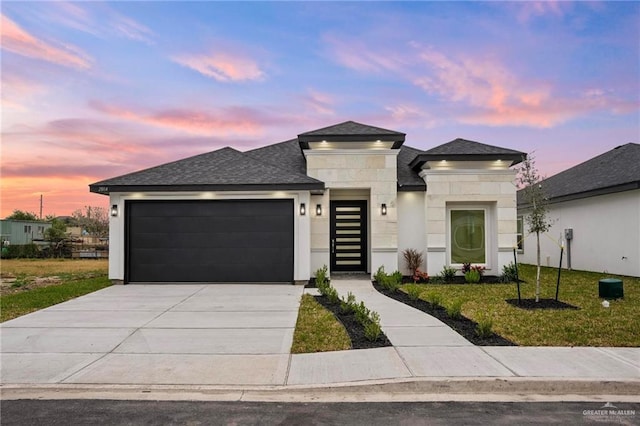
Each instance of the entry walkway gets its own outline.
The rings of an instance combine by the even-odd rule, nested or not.
[[[293,355],[287,384],[302,384],[348,382],[363,380],[380,380],[396,378],[526,378],[562,380],[625,380],[640,381],[640,348],[550,347],[487,347],[475,346],[436,318],[385,296],[376,291],[368,279],[337,279],[330,282],[342,297],[352,292],[358,301],[363,301],[367,307],[379,313],[383,330],[394,347],[374,349],[312,354]]]

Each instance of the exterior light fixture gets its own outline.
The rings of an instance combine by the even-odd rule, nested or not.
[[[321,204],[317,204],[316,207],[316,214],[317,216],[321,216],[322,214],[322,206]]]
[[[306,208],[305,203],[301,203],[299,209],[300,215],[304,216],[306,213]]]
[[[111,210],[110,211],[112,217],[117,217],[118,215],[118,205],[115,204],[111,206]]]
[[[381,206],[381,214],[383,215],[387,215],[387,207],[385,203],[382,203]]]

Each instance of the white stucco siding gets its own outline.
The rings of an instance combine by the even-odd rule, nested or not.
[[[549,217],[554,223],[548,234],[541,236],[541,261],[544,266],[558,266],[560,251],[559,243],[564,235],[564,229],[573,228],[573,239],[571,243],[571,269],[613,273],[623,275],[640,276],[640,190],[623,192],[558,203],[550,205]],[[527,235],[528,230],[525,222],[524,252],[520,254],[520,262],[536,264],[536,241],[535,234]],[[567,267],[566,255],[563,261],[563,267]],[[526,213],[522,210],[519,214]]]
[[[425,192],[398,192],[398,265],[401,272],[407,276],[410,272],[406,266],[402,252],[406,249],[414,249],[423,253],[423,263],[420,270],[426,271],[426,233],[425,206],[424,202],[425,196]]]
[[[110,240],[109,249],[109,278],[113,280],[124,280],[125,272],[125,201],[130,200],[220,200],[239,199],[293,199],[294,208],[294,281],[304,281],[310,279],[311,259],[311,248],[310,244],[311,224],[310,218],[315,208],[315,204],[311,206],[311,197],[309,191],[278,191],[230,192],[210,192],[194,193],[190,192],[160,193],[110,193],[110,205],[118,205],[118,214],[115,218],[111,215],[109,233]],[[306,203],[306,215],[300,215],[299,210],[300,203]]]

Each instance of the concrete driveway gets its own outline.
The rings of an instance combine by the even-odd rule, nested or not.
[[[166,285],[115,286],[3,323],[1,337],[1,380],[3,384],[47,383],[102,384],[184,384],[283,385],[286,379],[294,328],[303,287],[287,285],[218,284],[210,285]]]

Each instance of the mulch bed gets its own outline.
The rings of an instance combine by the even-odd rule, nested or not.
[[[553,299],[539,299],[539,302],[536,302],[535,299],[521,299],[520,304],[517,299],[507,299],[506,302],[516,307],[528,310],[543,309],[551,309],[562,310],[567,309],[574,310],[578,310],[581,308]]]
[[[437,307],[426,301],[420,299],[416,300],[412,300],[406,293],[400,291],[392,292],[385,289],[374,282],[374,288],[379,292],[393,299],[415,308],[432,316],[438,319],[457,332],[473,344],[479,346],[517,346],[515,343],[495,333],[490,336],[482,338],[477,335],[476,331],[477,323],[463,316],[458,319],[451,318],[443,307]]]
[[[376,341],[371,341],[365,337],[364,330],[361,324],[356,319],[354,313],[344,314],[340,308],[340,304],[330,304],[327,297],[323,296],[314,296],[315,300],[328,310],[332,312],[337,319],[343,324],[352,342],[352,349],[366,349],[393,346],[383,331]]]

